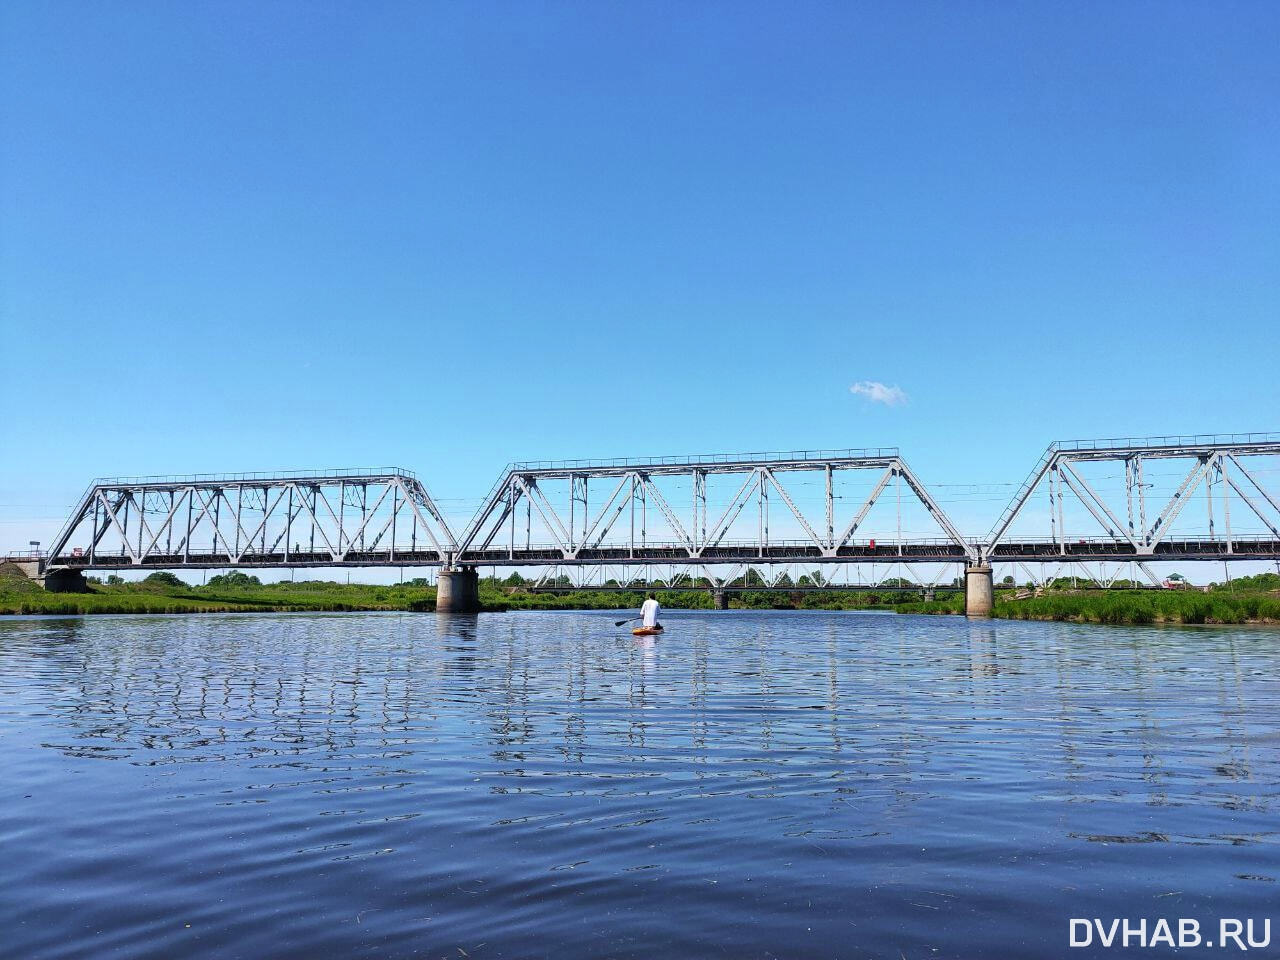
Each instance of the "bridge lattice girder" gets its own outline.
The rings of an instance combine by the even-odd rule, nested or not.
[[[509,564],[549,562],[625,562],[636,558],[656,562],[725,562],[809,559],[839,561],[868,560],[868,546],[853,542],[869,513],[892,484],[897,484],[932,516],[942,536],[939,542],[895,543],[894,551],[901,557],[920,560],[977,558],[977,549],[965,539],[894,448],[786,454],[764,454],[648,461],[581,461],[552,464],[512,464],[494,486],[460,539],[458,558],[462,563]],[[783,477],[803,475],[824,481],[824,516],[820,519],[806,516],[788,490]],[[852,513],[842,516],[837,509],[836,476],[853,472],[872,473],[876,478],[869,494]],[[776,496],[805,539],[780,543],[770,535],[770,500]],[[715,475],[731,476],[735,491],[721,512],[708,512],[707,479]],[[686,509],[673,506],[657,479],[674,477],[688,481],[692,504]],[[727,540],[727,534],[755,501],[754,537],[747,542]],[[675,539],[652,543],[648,534],[649,510],[653,509]],[[558,507],[544,492],[545,483],[555,480],[568,483],[568,503]],[[535,552],[530,538],[534,512],[554,543]],[[605,480],[610,492],[593,511],[588,496],[590,480]],[[624,515],[628,517],[621,537],[614,533]],[[523,537],[518,515],[524,506]]]
[[[1280,559],[1280,498],[1265,485],[1258,458],[1280,456],[1280,434],[1058,443],[1051,445],[984,540],[966,540],[895,448],[677,458],[513,464],[505,470],[457,536],[425,486],[413,473],[396,468],[99,480],[91,484],[51,546],[47,568],[134,569],[477,565],[561,567],[636,565],[694,569],[739,564],[953,564],[978,562],[1126,561]],[[865,537],[867,516],[889,491],[923,507],[938,529],[935,537]],[[1143,472],[1152,461],[1189,463],[1176,489],[1165,499],[1150,500]],[[1113,504],[1088,480],[1086,464],[1117,463],[1125,475],[1124,501]],[[1205,490],[1209,513],[1208,536],[1174,535],[1173,525],[1199,489]],[[1050,509],[1030,535],[1012,535],[1015,521],[1031,516],[1032,496],[1047,489]],[[821,516],[807,514],[793,494],[793,480],[822,487]],[[847,502],[834,492],[837,477],[867,477],[871,492]],[[1068,534],[1062,519],[1067,498],[1098,526]],[[1261,533],[1232,530],[1229,492],[1247,511]],[[709,511],[708,477],[734,491],[721,510]],[[769,531],[772,502],[799,538],[780,539]],[[546,539],[535,543],[531,535],[535,515]],[[689,497],[676,506],[672,484],[679,484]],[[1221,526],[1215,526],[1213,490],[1217,489]],[[557,500],[550,490],[566,485],[568,496]],[[662,534],[650,534],[650,516]]]
[[[1266,488],[1250,462],[1280,455],[1280,434],[1247,434],[1058,442],[1050,445],[984,540],[983,556],[990,559],[1068,557],[1146,560],[1159,559],[1271,559],[1280,555],[1280,500]],[[1048,538],[1010,540],[1008,533],[1040,489],[1048,493]],[[1111,464],[1124,470],[1124,506],[1109,501],[1086,479],[1084,465]],[[1208,537],[1174,538],[1172,526],[1200,488],[1205,492]],[[1150,501],[1145,471],[1154,462],[1181,463],[1185,473],[1169,496]],[[1266,533],[1244,537],[1233,534],[1229,491],[1261,524]],[[1064,504],[1069,498],[1098,524],[1083,538],[1067,535]],[[1219,491],[1216,515],[1214,489]],[[1220,535],[1215,517],[1222,518]]]
[[[51,546],[48,565],[89,568],[137,567],[168,568],[183,567],[352,566],[397,559],[397,545],[420,562],[446,564],[456,549],[456,538],[424,485],[409,471],[391,469],[98,480],[91,484]]]

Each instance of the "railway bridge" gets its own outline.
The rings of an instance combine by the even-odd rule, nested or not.
[[[986,534],[964,535],[896,447],[681,457],[510,463],[467,521],[451,523],[420,477],[394,467],[99,479],[90,483],[47,552],[35,561],[48,589],[76,589],[88,571],[338,567],[428,567],[437,569],[439,610],[476,609],[479,566],[587,571],[678,569],[711,585],[719,603],[742,569],[787,566],[814,570],[815,581],[832,582],[832,572],[857,566],[906,572],[919,568],[964,571],[967,610],[976,616],[991,612],[994,563],[1029,571],[1030,564],[1128,563],[1153,578],[1148,562],[1280,560],[1280,499],[1273,480],[1280,469],[1280,433],[1253,433],[1058,442],[1049,446]]]

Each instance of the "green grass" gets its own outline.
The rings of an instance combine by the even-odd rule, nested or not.
[[[964,613],[964,595],[960,592],[943,596],[939,594],[939,598],[932,601],[924,601],[918,600],[898,605],[895,609],[900,613],[940,615],[956,615]]]
[[[435,589],[317,582],[197,587],[141,583],[114,585],[91,585],[89,593],[54,593],[24,589],[6,579],[0,581],[0,613],[20,614],[172,613],[284,611],[434,610]]]
[[[213,578],[207,586],[190,586],[162,573],[148,582],[111,585],[93,584],[89,593],[48,593],[21,577],[0,575],[0,614],[25,614],[168,613],[391,610],[434,611],[435,588],[419,584],[377,585],[313,581],[261,584],[242,573]],[[994,612],[996,618],[1127,624],[1172,623],[1199,624],[1280,623],[1280,576],[1265,574],[1203,591],[1100,591],[1051,593],[1018,601],[1010,591],[998,591]],[[729,593],[732,609],[886,610],[914,614],[963,614],[964,598],[959,591],[938,591],[936,600],[924,601],[912,593],[822,591],[801,593],[747,591]],[[588,609],[635,612],[643,601],[644,591],[534,593],[482,579],[480,594],[484,610],[549,610]],[[659,601],[668,609],[707,609],[713,605],[709,590],[657,590]]]
[[[88,593],[48,593],[21,577],[0,577],[0,614],[176,613],[278,611],[434,610],[435,588],[423,585],[338,584],[329,580],[262,584],[240,573],[215,577],[205,586],[190,586],[168,574],[158,574],[141,583],[91,584]],[[944,595],[939,603],[920,603],[916,594],[828,592],[795,593],[760,591],[731,592],[731,607],[750,609],[898,609],[911,612],[960,612],[964,603],[960,594]],[[512,590],[490,580],[481,580],[480,599],[485,610],[547,610],[590,609],[636,611],[643,601],[646,591],[538,593],[520,589]],[[655,591],[662,606],[672,609],[709,609],[714,605],[709,591],[705,589]]]
[[[862,609],[899,610],[906,612],[963,612],[963,596],[958,592],[932,604],[920,601],[917,594],[892,592],[885,593],[834,591],[794,592],[760,590],[729,592],[730,609],[771,610],[775,609],[852,610]],[[482,583],[481,598],[504,603],[511,609],[604,609],[637,610],[646,595],[645,591],[610,592],[582,591],[559,593],[499,592]],[[709,609],[714,606],[710,590],[704,588],[688,590],[656,590],[657,598],[665,609]]]
[[[1047,595],[1021,600],[998,597],[993,615],[1002,618],[1129,624],[1173,623],[1194,624],[1238,624],[1252,622],[1280,622],[1280,597],[1264,592],[1239,590],[1232,592],[1214,590],[1208,593],[1194,591],[1126,591]]]

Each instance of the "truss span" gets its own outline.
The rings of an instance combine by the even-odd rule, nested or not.
[[[183,567],[353,566],[395,562],[446,563],[456,549],[455,537],[423,483],[409,471],[393,468],[320,471],[100,479],[91,483],[49,550],[48,568],[106,569],[124,567],[176,568]]]
[[[984,558],[993,560],[1090,558],[1145,560],[1220,559],[1274,559],[1280,556],[1280,499],[1265,481],[1280,461],[1280,433],[1238,434],[1058,442],[1050,445],[994,525],[982,548]],[[1013,532],[1018,521],[1030,517],[1030,534]],[[1199,519],[1178,524],[1200,510],[1189,506],[1203,496]],[[1152,482],[1157,468],[1167,483]],[[1035,505],[1038,493],[1046,495],[1038,510]]]
[[[578,461],[511,464],[491,490],[459,540],[459,562],[481,564],[612,563],[634,562],[730,563],[773,560],[862,561],[892,557],[904,561],[975,560],[978,549],[966,541],[895,448],[876,449],[733,455],[649,460]],[[894,496],[900,517],[903,494],[930,517],[937,535],[924,540],[903,538],[900,527],[891,542],[866,536],[863,524],[886,495]],[[802,481],[818,491],[802,506],[791,484]],[[841,485],[856,475],[867,479],[854,497]],[[797,536],[779,540],[772,524],[779,518]],[[547,539],[535,544],[534,529]],[[708,492],[719,484],[718,498]]]
[[[374,566],[501,567],[709,566],[811,564],[977,565],[1099,561],[1280,560],[1280,433],[1062,442],[1051,444],[985,538],[967,539],[895,448],[806,451],[664,458],[516,463],[506,468],[457,535],[419,477],[398,468],[100,479],[89,485],[43,561],[46,569],[139,569]]]

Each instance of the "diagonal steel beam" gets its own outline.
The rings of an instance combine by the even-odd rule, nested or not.
[[[807,520],[797,508],[790,497],[788,493],[778,480],[772,470],[766,467],[763,472],[777,490],[785,503],[814,544],[821,549],[826,549],[827,545],[813,530]]]
[[[1200,459],[1188,475],[1153,525],[1147,539],[1147,546],[1153,548],[1160,543],[1208,471],[1213,459],[1207,456]]]
[[[454,535],[446,519],[431,496],[424,483],[416,478],[410,478],[398,475],[395,479],[406,499],[425,509],[430,516],[435,520],[451,548],[456,551],[460,549],[457,545],[457,539]],[[420,511],[415,510],[415,514],[420,515]]]
[[[1002,540],[1009,528],[1029,501],[1054,462],[1059,444],[1055,443],[1050,445],[1033,471],[1016,494],[1014,499],[1006,508],[1001,518],[989,534],[985,546],[988,556]]]
[[[1230,486],[1239,496],[1259,519],[1271,530],[1273,535],[1280,537],[1280,527],[1277,527],[1276,523],[1267,517],[1262,510],[1242,487],[1236,482],[1234,477],[1224,471],[1224,476]]]
[[[111,527],[104,520],[95,535],[91,534],[92,538],[88,552],[91,555],[96,555],[96,549],[99,543],[103,540],[110,528]],[[98,500],[97,499],[98,493],[95,489],[95,494],[91,503],[87,505],[93,507],[95,524],[97,520],[96,512]],[[120,506],[124,499],[122,493],[117,499],[116,507]],[[54,556],[51,551],[50,557]],[[78,520],[76,526],[80,525]],[[101,495],[105,496],[105,492]]]
[[[634,474],[625,474],[619,481],[611,494],[604,502],[599,512],[590,526],[584,533],[581,540],[574,550],[575,557],[588,544],[591,538],[596,532],[606,514],[626,486],[633,478]],[[601,531],[595,545],[602,541],[627,505],[625,498],[617,508],[608,522]]]
[[[437,511],[433,509],[433,505],[429,498],[421,505],[415,496],[406,496],[405,501],[408,505],[434,547],[439,558],[443,561],[448,562],[450,558],[448,549],[442,545],[432,529],[431,525],[423,514],[421,507],[425,506],[432,517],[441,523],[442,532],[448,539],[451,547],[454,543],[454,539],[448,527],[441,521]],[[402,490],[407,489],[402,486]]]
[[[200,523],[208,516],[209,508],[208,503],[198,497],[196,487],[192,486],[190,490],[192,506],[198,501],[201,505],[200,513],[193,516],[193,512],[189,510],[186,531],[183,541],[179,545],[179,549],[184,551],[184,556],[189,555],[189,546],[193,539],[195,531],[199,528]],[[214,526],[213,520],[210,516],[210,526]]]
[[[165,528],[171,524],[178,508],[182,505],[184,497],[189,495],[190,491],[189,488],[183,491],[183,496],[176,499],[174,503],[171,507],[165,520],[158,528],[142,555],[144,558],[149,555],[154,548]]]
[[[1240,461],[1233,453],[1229,457],[1240,472],[1244,475],[1267,502],[1280,514],[1280,505],[1252,474]]]
[[[679,521],[674,512],[660,492],[647,475],[641,475],[641,481],[656,500],[657,504],[674,531],[684,543],[690,557],[695,556],[695,548],[692,540]]]
[[[277,491],[275,502],[268,505],[268,498],[264,495],[263,502],[263,518],[250,537],[245,549],[240,556],[254,551],[253,545],[264,531],[268,521],[286,494],[288,489],[283,487]]]
[[[973,547],[966,541],[945,513],[941,509],[905,461],[898,457],[897,466],[900,474],[906,481],[910,488],[943,530],[956,544],[964,549],[971,559],[977,559],[977,554]]]
[[[141,561],[131,545],[126,531],[105,496],[99,493],[99,498],[110,520],[120,534],[125,548],[132,562],[136,564]]]
[[[305,494],[294,483],[295,492],[299,492],[299,499],[312,521],[313,529],[319,532],[332,558],[335,562],[339,560],[339,552],[335,549],[311,504],[307,502]],[[328,507],[327,502],[318,484],[311,487],[312,493]],[[333,509],[329,506],[329,512],[333,517]],[[334,520],[336,525],[336,516]]]
[[[293,509],[286,511],[287,516],[287,520],[284,528],[272,543],[267,553],[272,554],[289,533],[293,523],[302,512],[302,506],[300,505]],[[285,490],[292,490],[292,485],[289,485]],[[286,544],[286,553],[288,552],[288,548]],[[303,499],[300,495],[298,499]]]
[[[390,514],[382,527],[374,538],[372,542],[364,547],[363,552],[369,553],[375,551],[382,539],[391,528],[398,516],[400,511],[404,509],[405,504],[404,500],[397,503],[394,503]],[[394,537],[392,542],[388,548],[394,553]],[[393,501],[397,498],[393,497]],[[372,517],[372,510],[370,514]]]
[[[723,513],[698,551],[700,555],[709,546],[717,546],[745,507],[754,489],[754,485],[760,482],[759,471],[752,471],[744,481],[742,485],[726,507]],[[734,514],[730,520],[730,512]]]
[[[528,499],[538,511],[551,535],[557,539],[557,545],[567,560],[571,555],[570,537],[554,508],[547,502],[545,496],[534,479],[527,479],[522,476],[517,478]]]
[[[214,504],[219,499],[216,489],[213,496],[206,500],[203,495],[199,496],[202,507],[202,516],[209,516],[211,526],[216,540],[220,540],[227,554],[229,561],[239,561],[235,550],[227,540],[215,518],[210,513]]]
[[[1064,459],[1060,465],[1064,470],[1061,475],[1068,486],[1104,529],[1112,536],[1117,539],[1123,538],[1128,540],[1135,549],[1139,549],[1139,544],[1128,532],[1127,528],[1121,523],[1088,483],[1074,468],[1070,462]],[[1076,486],[1077,481],[1081,486]]]
[[[1146,562],[1140,561],[1137,562],[1137,566],[1144,574],[1154,586],[1161,587],[1162,581],[1151,571]]]
[[[878,482],[853,519],[833,545],[829,556],[834,557],[842,547],[844,547],[865,518],[867,514],[890,481],[896,469],[895,465],[890,465],[885,471]]]
[[[508,518],[513,515],[515,506],[520,498],[513,481],[503,488],[503,493],[496,502],[503,504],[503,509],[497,520],[492,526],[488,535],[478,548],[481,552],[488,549]],[[468,538],[464,537],[465,545],[459,547],[460,554],[469,548],[474,536]],[[491,509],[480,521],[482,526],[492,514]]]
[[[147,492],[145,488],[140,491],[142,496],[141,502],[131,493],[131,499],[136,509],[139,524],[138,537],[139,559],[144,560],[149,552],[142,549],[143,538],[152,532],[146,521],[146,498]]]
[[[477,537],[499,505],[506,499],[505,493],[516,484],[517,477],[509,468],[496,485],[492,489],[462,533],[461,537],[457,542],[457,550],[460,555],[469,550]],[[504,519],[508,513],[504,512]]]
[[[592,549],[598,548],[622,514],[632,503],[632,493],[628,490],[628,495],[624,498],[619,499],[614,513],[609,519],[601,531],[590,545]]]
[[[241,522],[239,506],[233,510],[233,508],[226,493],[232,487],[221,487],[216,489],[215,498],[221,498],[222,502],[226,504],[228,512],[233,514],[234,524],[240,533],[246,537],[245,549],[241,550],[229,550],[229,555],[233,553],[235,562],[239,562],[251,545],[251,540]],[[242,499],[243,483],[235,486],[240,495],[237,499]]]
[[[366,529],[370,520],[374,515],[393,487],[392,483],[387,483],[371,509],[362,510],[362,519],[355,531],[347,535],[347,547],[340,553],[343,560],[351,551],[355,544],[356,539],[362,535]]]

